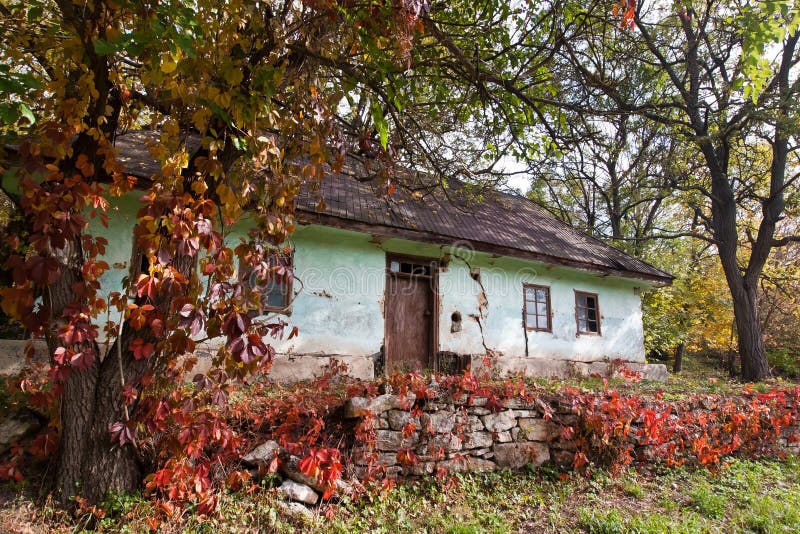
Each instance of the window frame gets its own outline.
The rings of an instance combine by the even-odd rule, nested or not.
[[[289,269],[291,274],[282,275],[285,277],[285,292],[283,292],[283,306],[277,306],[267,305],[269,293],[261,293],[261,302],[262,306],[260,311],[254,311],[255,316],[270,313],[276,313],[286,315],[291,315],[293,299],[294,261],[294,249],[287,254],[274,254],[270,256],[270,261],[288,261],[288,265],[282,262],[284,269]],[[252,289],[250,281],[253,274],[253,268],[249,265],[245,270],[241,271],[239,276],[240,281]]]
[[[551,288],[548,286],[537,284],[523,283],[523,320],[526,331],[543,332],[552,333],[553,329],[551,295]],[[538,327],[538,318],[537,325],[531,326],[528,323],[528,306],[527,289],[540,290],[546,291],[546,298],[545,302],[547,307],[547,328]],[[536,305],[540,302],[535,297],[531,303]],[[537,317],[542,317],[536,309],[533,315]]]
[[[585,291],[574,290],[575,296],[575,309],[576,331],[577,336],[583,335],[598,336],[602,336],[601,317],[599,298],[598,294]],[[581,307],[579,303],[579,299],[581,296],[594,298],[595,306],[595,311],[597,327],[597,331],[585,330],[581,330],[580,321],[579,310]],[[587,315],[586,322],[588,327],[590,321],[588,317],[588,310],[590,309],[587,304]]]

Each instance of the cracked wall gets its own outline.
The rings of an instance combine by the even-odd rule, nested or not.
[[[475,252],[463,247],[438,246],[393,238],[376,239],[369,234],[313,225],[299,227],[292,240],[296,249],[294,262],[303,290],[293,303],[288,323],[299,328],[299,335],[291,340],[279,340],[274,343],[278,352],[293,355],[344,355],[372,360],[381,351],[384,337],[384,303],[386,252],[440,258],[438,321],[439,351],[470,355],[492,354],[507,359],[541,359],[586,362],[616,359],[637,362],[644,361],[640,298],[635,289],[648,287],[645,282],[602,276],[576,270]],[[91,230],[110,239],[105,260],[114,267],[104,275],[103,282],[108,291],[119,290],[130,259],[132,227],[139,204],[132,195],[115,200],[108,229],[93,220]],[[527,332],[527,343],[522,317],[522,283],[546,284],[551,290],[553,332]],[[602,336],[576,336],[574,290],[598,293],[600,302]],[[249,223],[246,219],[228,231],[232,242],[245,233]]]

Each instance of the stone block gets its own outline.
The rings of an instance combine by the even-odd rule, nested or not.
[[[498,466],[519,469],[530,463],[537,466],[549,461],[550,457],[549,449],[545,444],[537,442],[518,442],[516,443],[498,443],[494,445],[494,460]]]
[[[430,432],[440,434],[452,432],[456,418],[455,413],[450,411],[437,411],[439,412],[427,413],[423,413],[420,418],[421,428],[423,432]]]
[[[27,340],[12,340],[0,339],[0,376],[9,376],[16,375],[22,371],[26,363],[25,348],[29,341]],[[34,350],[33,357],[33,363],[49,364],[49,352],[46,343],[42,340],[33,340],[33,346]]]
[[[379,415],[392,409],[408,410],[413,405],[416,398],[412,392],[404,396],[389,394],[385,394],[371,399],[363,397],[356,397],[346,400],[344,407],[344,418],[357,418],[364,417],[370,414],[375,415]]]
[[[474,415],[470,415],[458,414],[456,417],[456,426],[460,428],[462,432],[475,432],[484,430],[484,426],[482,420],[478,416]]]
[[[281,447],[275,440],[269,440],[269,441],[262,443],[242,458],[242,461],[251,465],[258,465],[270,463],[274,457],[280,454]]]
[[[384,476],[389,477],[401,474],[402,468],[397,465],[383,467],[378,473],[374,471],[370,472],[370,468],[366,466],[353,466],[352,475],[357,479],[363,479],[370,475],[380,478]]]
[[[396,451],[405,448],[410,448],[415,446],[419,439],[419,434],[415,433],[407,437],[403,436],[402,432],[390,430],[376,430],[376,449],[382,451]]]
[[[478,432],[464,433],[463,446],[464,449],[469,449],[491,447],[493,443],[493,439],[491,433],[483,431]]]
[[[412,465],[402,466],[402,472],[407,475],[416,476],[423,476],[430,475],[434,472],[436,467],[436,463],[432,461],[426,462],[422,461]]]
[[[384,466],[393,465],[397,463],[397,452],[370,452],[365,450],[357,451],[353,450],[353,460],[356,465],[368,465],[371,463]]]
[[[463,445],[460,437],[454,434],[435,434],[428,442],[433,446],[434,450],[443,449],[446,451],[457,451],[461,450]]]
[[[543,419],[537,418],[520,418],[518,422],[520,430],[520,439],[525,439],[531,441],[549,441],[558,437],[559,433],[558,427],[554,424]]]
[[[37,417],[30,411],[23,409],[10,416],[0,424],[0,454],[4,453],[10,449],[11,445],[34,433],[40,429],[41,425]]]
[[[494,471],[497,467],[495,463],[486,459],[467,456],[462,456],[462,457],[438,462],[438,466],[450,472],[463,472],[465,471],[480,472]]]
[[[423,405],[422,410],[426,412],[437,412],[443,410],[447,410],[451,409],[451,405],[445,402],[438,402],[428,401]]]
[[[669,380],[669,373],[666,366],[663,364],[646,364],[642,371],[642,375],[643,379],[656,381],[665,382]]]
[[[306,485],[298,483],[290,479],[286,479],[278,489],[285,496],[294,501],[305,503],[311,505],[315,505],[319,499],[319,495],[310,487]]]
[[[419,419],[411,416],[409,412],[405,410],[398,410],[394,409],[387,412],[387,416],[389,428],[393,430],[402,430],[406,424],[410,423],[415,424],[419,429],[420,425]]]
[[[533,410],[537,408],[535,401],[527,401],[518,397],[514,397],[506,400],[505,403],[505,407],[509,409],[520,410]]]
[[[511,442],[513,439],[510,431],[504,431],[502,432],[496,432],[493,437],[494,441],[498,443],[504,443]]]
[[[510,430],[512,428],[517,425],[517,422],[515,414],[513,410],[504,410],[497,413],[483,416],[482,420],[487,431],[498,432]]]
[[[276,501],[274,504],[282,513],[302,523],[305,522],[312,522],[314,519],[314,513],[302,504],[298,502],[288,502]]]
[[[289,479],[300,484],[311,487],[312,488],[321,491],[323,486],[320,481],[313,477],[307,475],[301,472],[298,465],[300,459],[296,456],[289,456],[281,465],[281,473]]]

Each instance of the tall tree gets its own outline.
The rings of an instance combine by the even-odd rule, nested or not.
[[[759,314],[758,283],[771,251],[799,238],[775,232],[786,208],[786,190],[795,186],[798,175],[793,169],[797,153],[797,100],[799,88],[796,69],[799,57],[796,6],[791,2],[726,2],[707,0],[699,3],[639,3],[626,14],[623,28],[601,9],[588,9],[583,13],[586,31],[565,42],[563,58],[571,65],[571,76],[614,102],[614,113],[635,115],[666,128],[689,151],[686,155],[703,163],[692,175],[669,184],[675,189],[690,192],[701,200],[694,209],[705,238],[715,244],[733,301],[742,377],[756,381],[769,375]],[[771,149],[765,189],[755,187],[752,174],[734,160],[765,141]],[[626,82],[614,66],[621,63],[644,64],[652,74],[635,95],[620,90]],[[760,207],[756,231],[743,243],[740,210],[753,202]]]
[[[135,490],[143,478],[136,435],[175,424],[187,427],[177,440],[186,452],[183,465],[201,479],[208,476],[208,463],[199,460],[212,441],[224,450],[234,442],[220,420],[200,405],[225,401],[230,383],[249,371],[268,366],[272,352],[261,339],[280,330],[282,323],[252,321],[247,313],[256,301],[240,283],[230,282],[234,256],[269,277],[272,263],[268,260],[293,227],[291,202],[301,183],[318,181],[329,168],[339,169],[346,149],[339,107],[352,92],[368,105],[370,122],[362,127],[361,147],[377,156],[389,154],[385,110],[398,108],[402,99],[387,92],[379,77],[406,72],[424,3],[408,1],[352,5],[348,2],[90,2],[32,1],[3,4],[2,68],[14,83],[2,83],[3,146],[17,142],[14,158],[4,160],[4,186],[31,226],[28,243],[9,235],[13,286],[2,288],[2,308],[48,342],[52,366],[48,397],[59,405],[58,494],[66,503],[76,492],[95,502],[111,490]],[[104,298],[98,279],[109,266],[101,260],[105,242],[86,233],[88,216],[106,217],[107,196],[129,192],[133,186],[117,156],[114,141],[119,131],[146,126],[159,128],[150,150],[162,167],[151,179],[134,233],[144,261],[134,257],[131,284]],[[193,336],[201,330],[228,338],[216,358],[217,368],[199,383],[195,397],[163,396],[158,392],[188,369],[175,359],[194,350]],[[245,206],[251,207],[258,223],[249,244],[232,250],[224,240],[224,228],[238,218]],[[99,319],[110,305],[122,311],[122,322],[102,325]],[[97,341],[100,326],[112,342],[105,350]],[[207,289],[198,280],[199,256]],[[199,145],[186,142],[191,135],[199,139]]]
[[[286,326],[280,321],[253,321],[248,311],[258,306],[258,296],[233,278],[234,258],[266,278],[284,270],[273,261],[294,225],[291,201],[305,183],[312,186],[331,170],[340,170],[346,153],[364,158],[392,191],[397,162],[437,173],[444,187],[447,175],[492,182],[502,178],[496,164],[509,147],[521,155],[537,148],[528,135],[532,123],[544,120],[550,84],[544,65],[563,31],[552,4],[513,6],[499,0],[467,2],[309,0],[164,2],[21,0],[1,3],[3,41],[0,45],[0,147],[15,147],[2,161],[3,186],[28,226],[29,236],[7,236],[13,284],[0,289],[3,310],[48,342],[52,364],[48,383],[37,398],[51,401],[59,413],[51,431],[58,434],[57,492],[63,502],[78,494],[97,502],[109,491],[136,490],[142,479],[140,436],[180,428],[172,445],[178,456],[154,476],[160,486],[179,476],[187,477],[202,506],[212,506],[207,490],[213,455],[229,454],[238,440],[212,406],[226,400],[232,383],[252,370],[267,368],[273,351],[262,340]],[[104,219],[109,197],[130,192],[134,186],[146,190],[134,232],[137,245],[129,286],[106,295],[98,280],[109,266],[101,259],[106,242],[87,233],[89,216]],[[131,182],[113,144],[120,131],[151,128],[150,153],[162,166],[145,184]],[[193,338],[201,331],[227,340],[215,358],[216,367],[190,389],[170,389],[191,367],[191,361],[177,358],[194,350]],[[258,223],[249,243],[232,249],[224,240],[225,230],[248,207]],[[119,323],[100,321],[110,306],[121,311]],[[97,343],[101,327],[111,346]]]
[[[672,189],[668,186],[676,174],[688,172],[674,164],[679,149],[673,141],[663,133],[660,124],[653,127],[632,115],[590,116],[586,113],[568,113],[567,133],[559,141],[563,149],[531,167],[530,172],[533,179],[531,196],[559,218],[638,257],[645,257],[647,245],[657,238],[673,236],[686,223],[673,216],[676,207],[670,200]]]

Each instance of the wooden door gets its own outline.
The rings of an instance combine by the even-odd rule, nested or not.
[[[385,305],[385,368],[387,373],[395,371],[423,370],[432,367],[435,339],[435,304],[436,262],[426,259],[395,256],[388,256],[387,261],[387,271]]]

